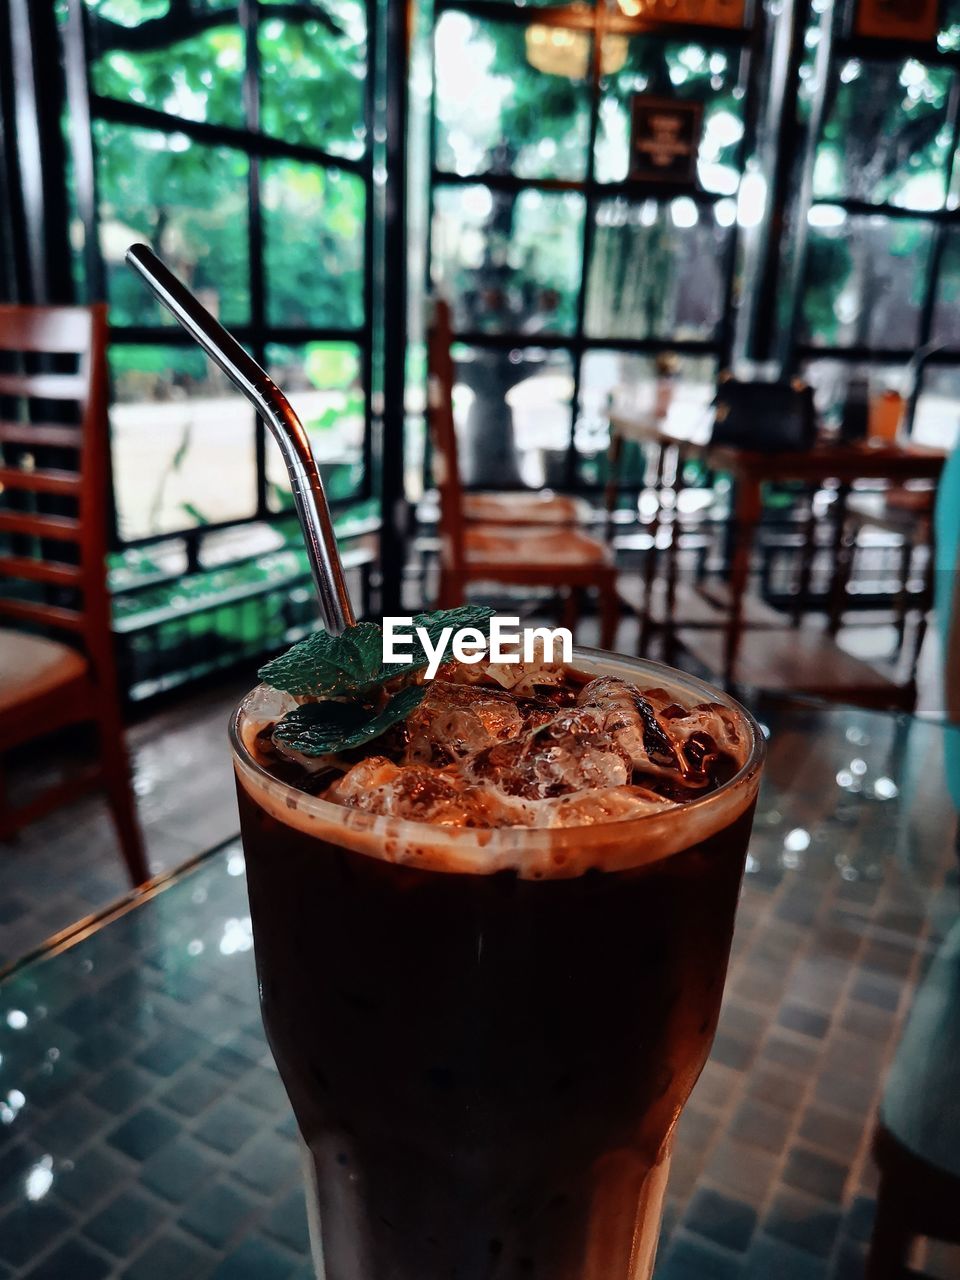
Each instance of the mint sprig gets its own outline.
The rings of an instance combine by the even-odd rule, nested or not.
[[[416,615],[412,622],[411,658],[408,662],[384,664],[382,627],[370,622],[359,623],[337,636],[318,631],[261,668],[258,675],[264,684],[297,697],[320,699],[299,705],[280,720],[272,732],[276,742],[303,755],[316,756],[339,753],[368,743],[408,716],[423,699],[427,689],[422,685],[406,685],[383,705],[383,684],[403,676],[412,676],[429,665],[429,658],[415,630],[420,626],[435,646],[446,628],[484,627],[495,611],[484,606],[462,606],[454,609]]]
[[[374,623],[364,622],[349,628],[337,637],[324,632],[315,633],[260,669],[259,675],[262,682],[276,689],[300,697],[334,697],[367,692],[398,676],[420,670],[427,666],[429,659],[414,630],[410,662],[386,664],[382,662],[382,629]],[[433,645],[437,643],[444,628],[482,627],[494,614],[494,610],[481,606],[464,606],[453,609],[415,615],[412,628],[423,627]]]
[[[407,717],[422,701],[428,690],[425,685],[410,685],[394,695],[379,712],[365,707],[358,701],[320,701],[303,704],[287,714],[274,730],[274,739],[289,749],[308,756],[319,756],[337,753],[361,746],[379,737],[388,729]]]

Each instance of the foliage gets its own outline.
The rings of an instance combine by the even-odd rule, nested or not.
[[[112,320],[120,324],[158,323],[157,307],[123,264],[122,251],[132,238],[144,239],[195,289],[208,292],[227,324],[249,320],[247,184],[248,162],[243,152],[207,146],[179,135],[96,122],[102,244],[108,267]],[[364,188],[354,176],[305,164],[264,162],[263,193],[270,320],[279,324],[359,325],[362,321]],[[271,18],[266,4],[260,33],[264,129],[344,155],[362,154],[365,136],[363,106],[365,59],[363,6],[353,0],[317,5],[317,19]],[[234,5],[223,9],[223,23],[157,48],[108,47],[123,43],[122,29],[168,16],[169,6],[109,0],[89,1],[93,19],[92,85],[98,93],[190,119],[242,126],[244,47]],[[191,10],[199,16],[219,5],[206,5]]]

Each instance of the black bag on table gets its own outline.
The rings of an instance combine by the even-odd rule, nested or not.
[[[714,404],[714,418],[711,443],[764,452],[802,451],[811,448],[816,439],[816,415],[812,388],[803,382],[748,382],[721,376]]]

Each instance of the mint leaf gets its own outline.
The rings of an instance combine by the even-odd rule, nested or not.
[[[321,756],[340,752],[363,745],[379,737],[388,729],[408,716],[423,699],[427,691],[425,685],[410,685],[394,695],[383,709],[378,712],[364,706],[357,700],[311,702],[298,707],[284,716],[273,731],[273,738],[290,749],[309,756]]]
[[[374,623],[364,622],[347,629],[337,637],[322,631],[315,633],[260,669],[259,676],[264,684],[296,696],[322,697],[364,692],[399,676],[427,667],[429,659],[415,631],[418,626],[424,628],[432,644],[436,644],[444,628],[484,627],[496,611],[484,606],[462,606],[450,610],[419,614],[413,617],[411,655],[409,662],[384,664],[382,660],[382,628]]]
[[[416,631],[418,627],[426,631],[431,643],[436,646],[445,627],[451,627],[454,632],[467,627],[474,627],[484,630],[486,624],[496,611],[486,606],[460,606],[452,609],[414,615],[409,630],[412,638],[410,661],[402,663],[384,664],[377,678],[377,683],[383,683],[400,675],[425,668],[429,663],[429,658]]]
[[[495,614],[495,609],[486,606],[466,605],[447,610],[416,614],[413,620],[414,628],[421,627],[426,630],[432,643],[436,643],[443,629],[449,626],[455,631],[469,627],[485,630],[485,625]]]
[[[375,683],[382,666],[382,630],[373,623],[363,622],[348,629],[338,637],[320,630],[261,668],[258,674],[264,684],[296,696],[319,696],[346,693],[367,688]]]

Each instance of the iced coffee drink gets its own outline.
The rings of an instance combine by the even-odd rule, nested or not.
[[[264,1024],[307,1149],[314,1262],[324,1280],[646,1280],[652,1269],[674,1126],[709,1053],[718,1015],[763,751],[756,723],[736,703],[699,682],[660,666],[581,650],[570,664],[446,665],[408,716],[365,745],[335,754],[305,756],[278,732],[291,698],[261,688],[240,709],[234,728],[235,761]]]

